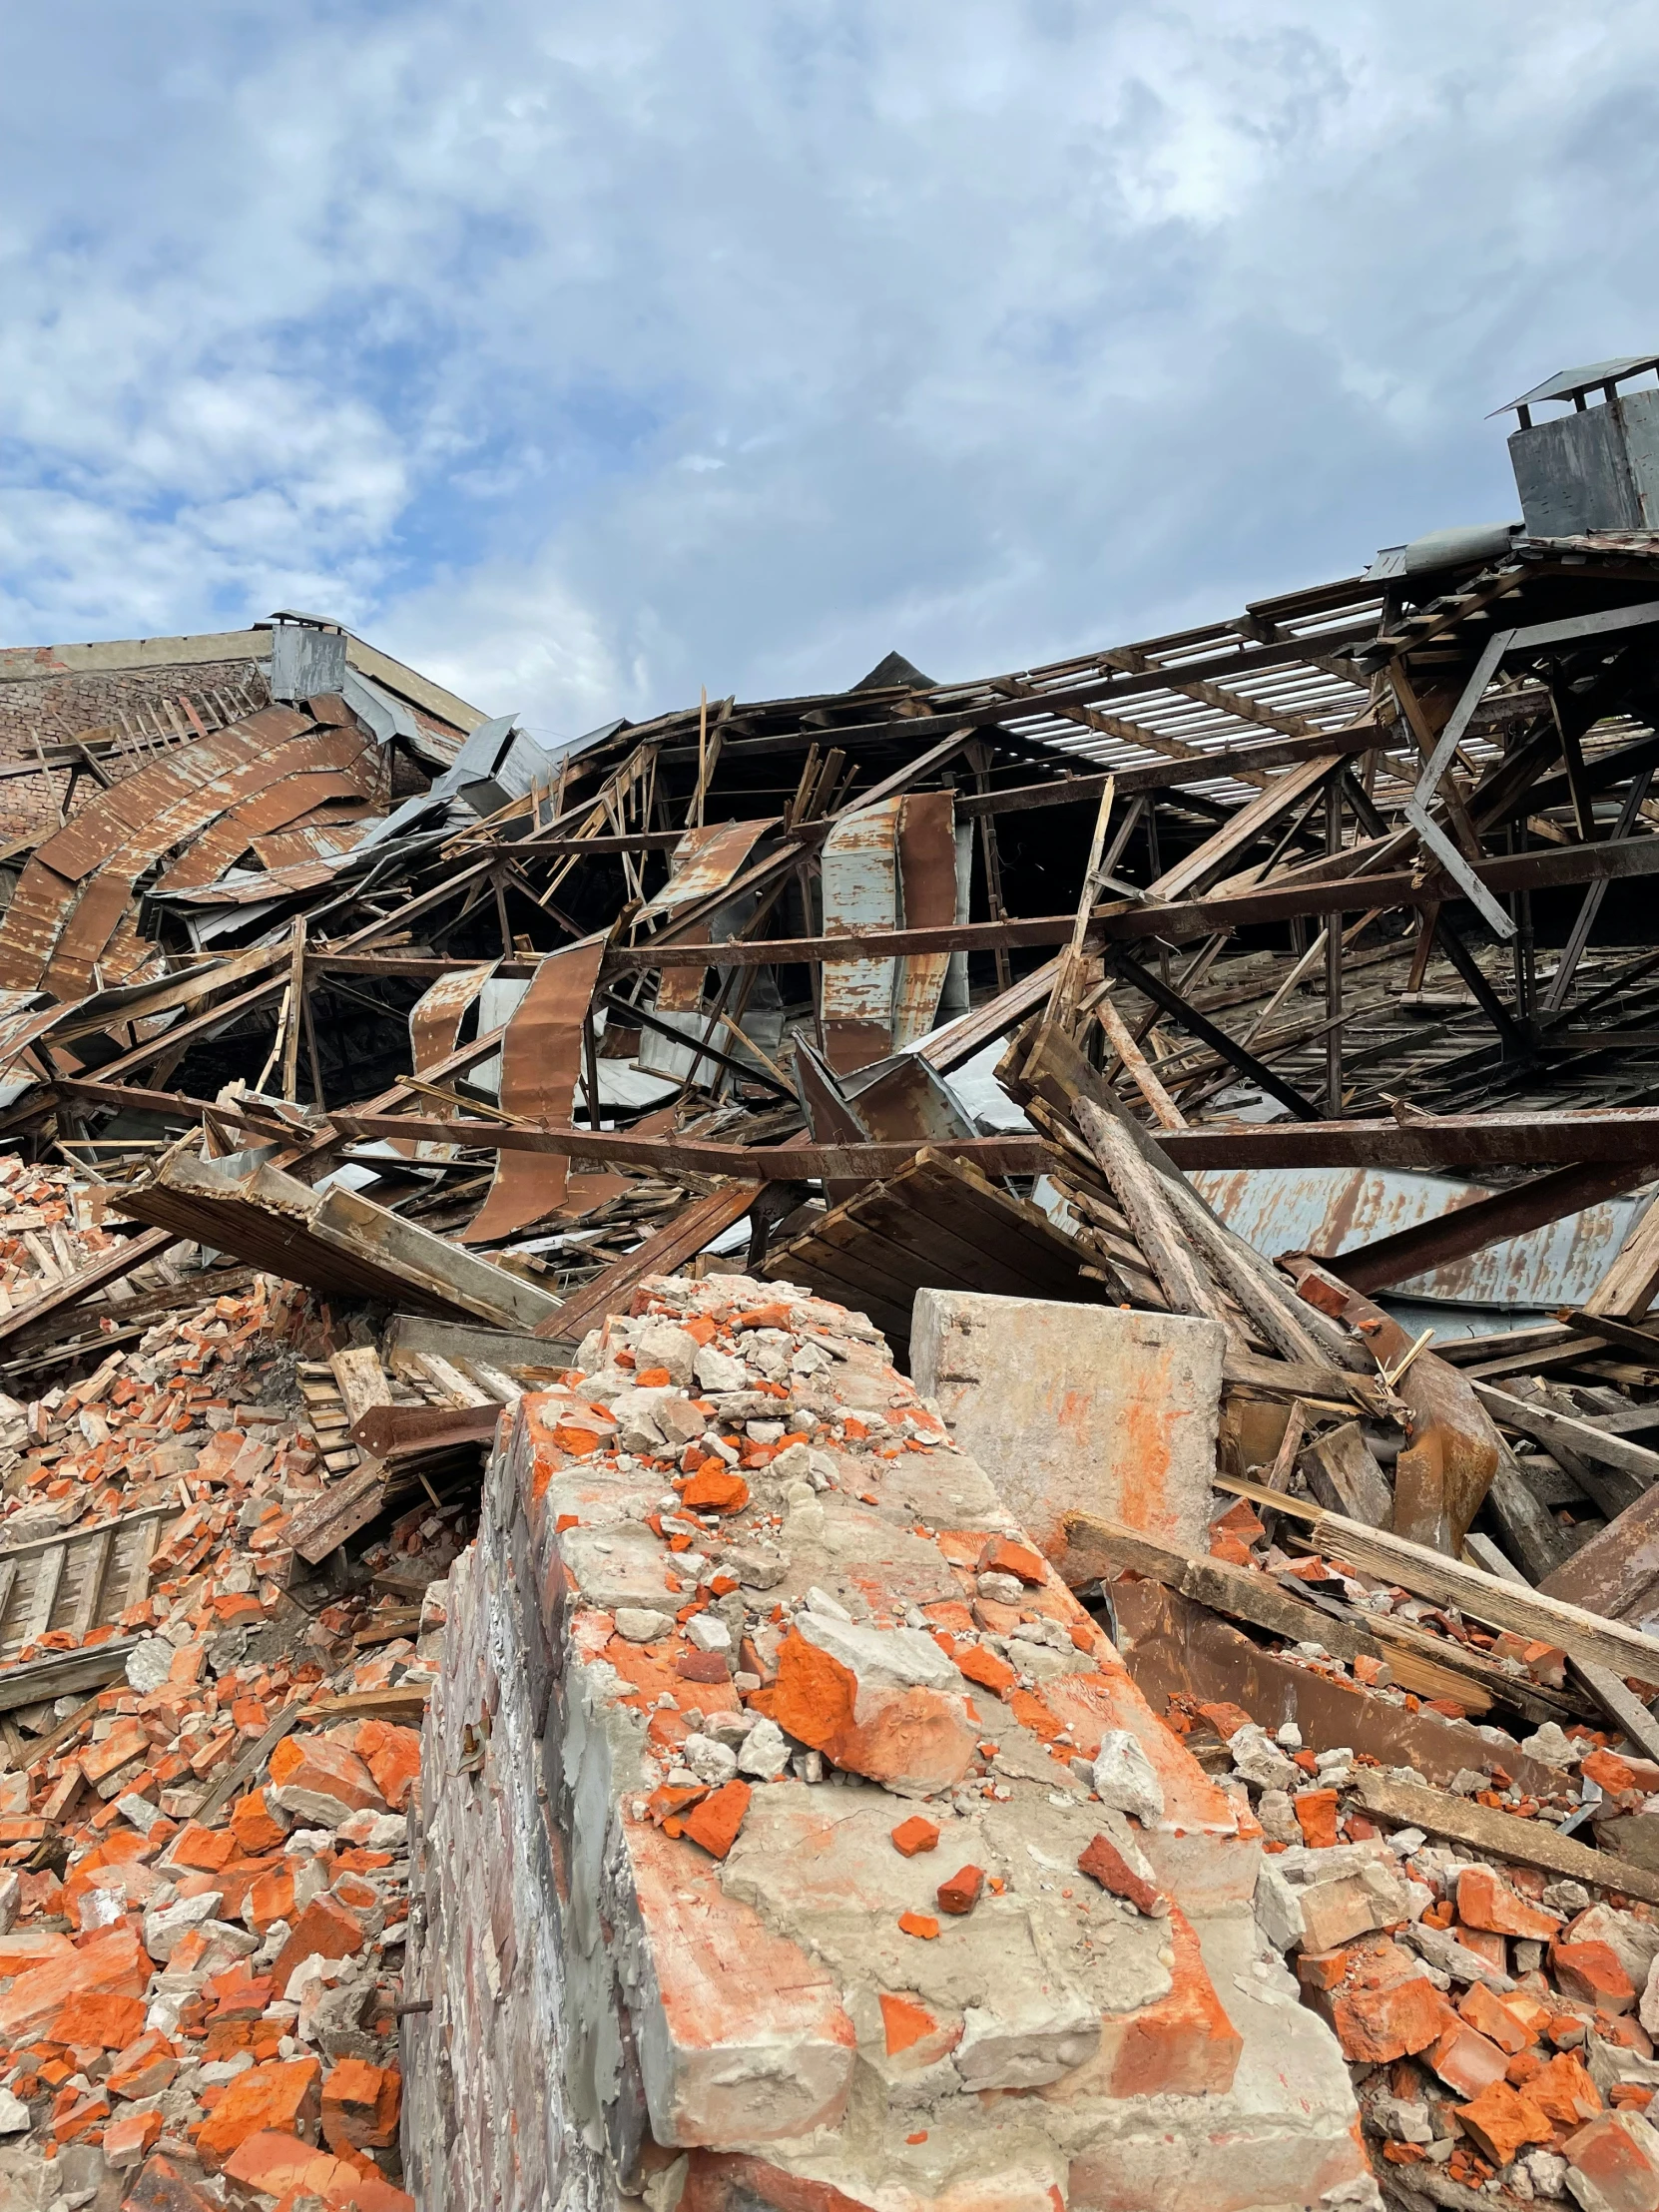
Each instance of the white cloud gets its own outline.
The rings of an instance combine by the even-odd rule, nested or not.
[[[1558,365],[1647,344],[1659,19],[1623,0],[1567,17],[1535,0],[1430,8],[1421,0],[1081,6],[1080,0],[786,0],[771,9],[687,10],[662,0],[320,6],[241,0],[208,16],[175,0],[120,14],[72,0],[0,26],[0,639],[213,627],[283,603],[328,609],[488,706],[519,706],[550,734],[695,698],[847,683],[893,645],[941,677],[1008,667],[1227,611],[1243,598],[1350,569],[1382,541],[1514,509],[1494,403]]]

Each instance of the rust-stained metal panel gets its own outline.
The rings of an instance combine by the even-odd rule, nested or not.
[[[304,717],[274,708],[220,733],[179,748],[99,797],[32,856],[0,926],[0,983],[23,988],[41,981],[77,906],[76,887],[95,871],[124,872],[132,883],[147,866],[238,802],[298,767],[342,768],[366,743],[357,732],[329,731],[315,741],[319,752],[287,756],[288,740],[310,727]],[[83,982],[53,985],[64,996],[83,990],[111,929],[95,934],[90,914],[67,961],[65,975],[83,972]]]
[[[500,962],[495,961],[454,971],[429,987],[408,1013],[413,1073],[419,1077],[454,1053],[464,1016]],[[396,1149],[413,1157],[452,1158],[455,1146],[423,1140],[394,1140]]]
[[[778,828],[775,821],[762,819],[710,825],[686,830],[675,849],[670,880],[636,919],[652,917],[715,893],[732,881],[765,831]]]
[[[263,869],[274,872],[294,864],[328,860],[351,850],[367,826],[368,816],[343,809],[321,809],[305,824],[251,840],[251,848]]]
[[[1340,1275],[1340,1255],[1380,1241],[1491,1195],[1488,1186],[1407,1169],[1308,1168],[1196,1171],[1191,1178],[1196,1189],[1233,1231],[1271,1259],[1289,1251],[1311,1251],[1331,1258]],[[1386,1296],[1516,1308],[1550,1308],[1580,1303],[1591,1294],[1644,1209],[1643,1200],[1623,1198],[1605,1201],[1386,1287]]]
[[[904,927],[949,927],[956,919],[956,885],[953,791],[908,794],[902,802],[898,839],[898,861]],[[892,1020],[892,1045],[898,1050],[927,1034],[933,1026],[952,955],[948,952],[908,956],[897,963]]]
[[[81,995],[93,982],[93,970],[126,906],[140,874],[156,859],[186,838],[202,840],[214,823],[294,774],[347,769],[369,743],[356,731],[325,730],[284,744],[184,796],[153,820],[144,821],[84,885],[82,897],[66,918],[43,980],[60,996]],[[123,887],[118,901],[114,885]]]
[[[297,771],[225,813],[204,835],[196,839],[154,885],[158,893],[210,883],[261,834],[290,825],[331,802],[368,798],[368,777],[346,771]]]
[[[581,1064],[583,1028],[605,950],[605,937],[598,935],[549,954],[540,963],[502,1038],[500,1102],[503,1110],[519,1118],[551,1126],[570,1124],[576,1082]],[[479,1213],[461,1235],[464,1243],[496,1241],[538,1222],[559,1206],[565,1195],[569,1162],[564,1155],[498,1152],[494,1180]],[[589,1109],[597,1120],[597,1101]]]
[[[96,799],[38,848],[36,856],[64,877],[77,881],[106,860],[126,842],[134,827],[158,818],[175,804],[310,729],[310,717],[283,707],[267,708],[225,730],[178,748]]]
[[[822,878],[825,937],[897,927],[899,798],[893,798],[849,815],[829,832],[822,851]],[[837,1073],[850,1072],[887,1056],[891,1050],[895,961],[888,957],[825,961],[822,972],[821,1023],[825,1058]]]

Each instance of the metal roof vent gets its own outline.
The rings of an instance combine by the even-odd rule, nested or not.
[[[1613,359],[1562,371],[1495,411],[1516,410],[1520,425],[1507,441],[1528,532],[1532,537],[1560,537],[1592,532],[1633,532],[1659,529],[1659,387],[1620,393],[1618,384],[1659,366],[1659,354]],[[1572,411],[1534,423],[1532,407],[1549,402],[1571,400]],[[1591,404],[1591,393],[1600,393],[1600,404]]]

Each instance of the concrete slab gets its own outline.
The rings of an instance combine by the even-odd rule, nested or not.
[[[925,1289],[915,1299],[910,1363],[917,1391],[936,1401],[959,1446],[985,1469],[1003,1501],[1063,1574],[1064,1514],[1079,1510],[1099,1514],[1173,1544],[1204,1549],[1215,1466],[1225,1337],[1220,1324],[1199,1318]]]

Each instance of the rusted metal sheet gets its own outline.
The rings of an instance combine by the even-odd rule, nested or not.
[[[1192,1184],[1230,1229],[1271,1259],[1291,1250],[1320,1254],[1340,1264],[1342,1254],[1372,1245],[1493,1195],[1485,1185],[1403,1169],[1303,1167],[1197,1171]],[[1607,1199],[1571,1215],[1388,1285],[1389,1295],[1504,1307],[1545,1308],[1582,1303],[1600,1281],[1644,1207],[1637,1199]]]
[[[775,821],[766,819],[715,824],[686,830],[675,849],[670,880],[636,919],[643,920],[717,893],[733,880],[764,833],[779,827]]]
[[[1392,1533],[1455,1557],[1498,1466],[1501,1447],[1497,1431],[1467,1379],[1425,1350],[1412,1359],[1394,1388],[1405,1409],[1406,1444],[1394,1464]],[[1302,1298],[1317,1310],[1356,1329],[1383,1372],[1395,1368],[1412,1349],[1412,1341],[1395,1320],[1303,1254],[1284,1262]]]
[[[297,863],[327,860],[352,849],[370,818],[342,809],[323,809],[304,825],[251,840],[251,848],[263,868],[276,871]]]
[[[902,800],[898,838],[898,864],[904,927],[949,927],[956,920],[956,881],[953,791],[908,794]],[[892,1043],[897,1050],[928,1034],[933,1025],[952,956],[948,951],[909,956],[898,962],[892,1009]]]
[[[206,739],[198,740],[157,761],[99,797],[38,848],[37,857],[66,878],[76,881],[100,865],[127,841],[134,826],[159,818],[170,807],[295,738],[312,727],[309,715],[274,706]]]
[[[0,927],[0,983],[11,977],[16,988],[43,980],[62,997],[82,995],[144,868],[224,814],[298,770],[343,770],[362,753],[366,742],[358,731],[331,729],[290,741],[294,724],[303,733],[309,725],[285,710],[270,710],[208,740],[196,741],[102,796],[31,859],[12,902]],[[177,772],[189,764],[197,771],[187,778]],[[48,847],[68,864],[48,858]]]
[[[359,773],[302,771],[283,777],[278,783],[228,811],[167,869],[155,885],[157,893],[209,883],[234,862],[257,836],[293,823],[334,801],[369,798],[370,778],[359,771],[372,760],[367,741],[358,759]]]
[[[143,826],[91,877],[75,910],[67,916],[44,981],[61,996],[80,995],[93,981],[93,971],[122,918],[140,873],[167,850],[188,838],[203,846],[212,842],[215,823],[297,773],[342,770],[360,758],[367,742],[355,731],[326,730],[288,743],[202,788]]]
[[[409,1020],[413,1074],[421,1076],[454,1053],[465,1014],[500,963],[491,962],[457,971],[433,984],[410,1009]],[[415,1158],[453,1158],[455,1146],[402,1139],[393,1141],[396,1149]]]
[[[898,836],[902,798],[893,798],[845,817],[826,837],[821,858],[825,937],[897,927]],[[827,959],[822,970],[821,1025],[825,1058],[837,1073],[851,1072],[891,1053],[895,963],[891,958]]]
[[[603,934],[550,953],[540,964],[502,1037],[500,1098],[502,1109],[518,1118],[549,1125],[569,1125],[581,1061],[583,1028],[606,947]],[[556,1210],[565,1196],[568,1165],[566,1157],[498,1153],[494,1181],[476,1218],[461,1234],[463,1242],[480,1243],[506,1238]],[[597,1121],[597,1102],[590,1103],[590,1117]]]

